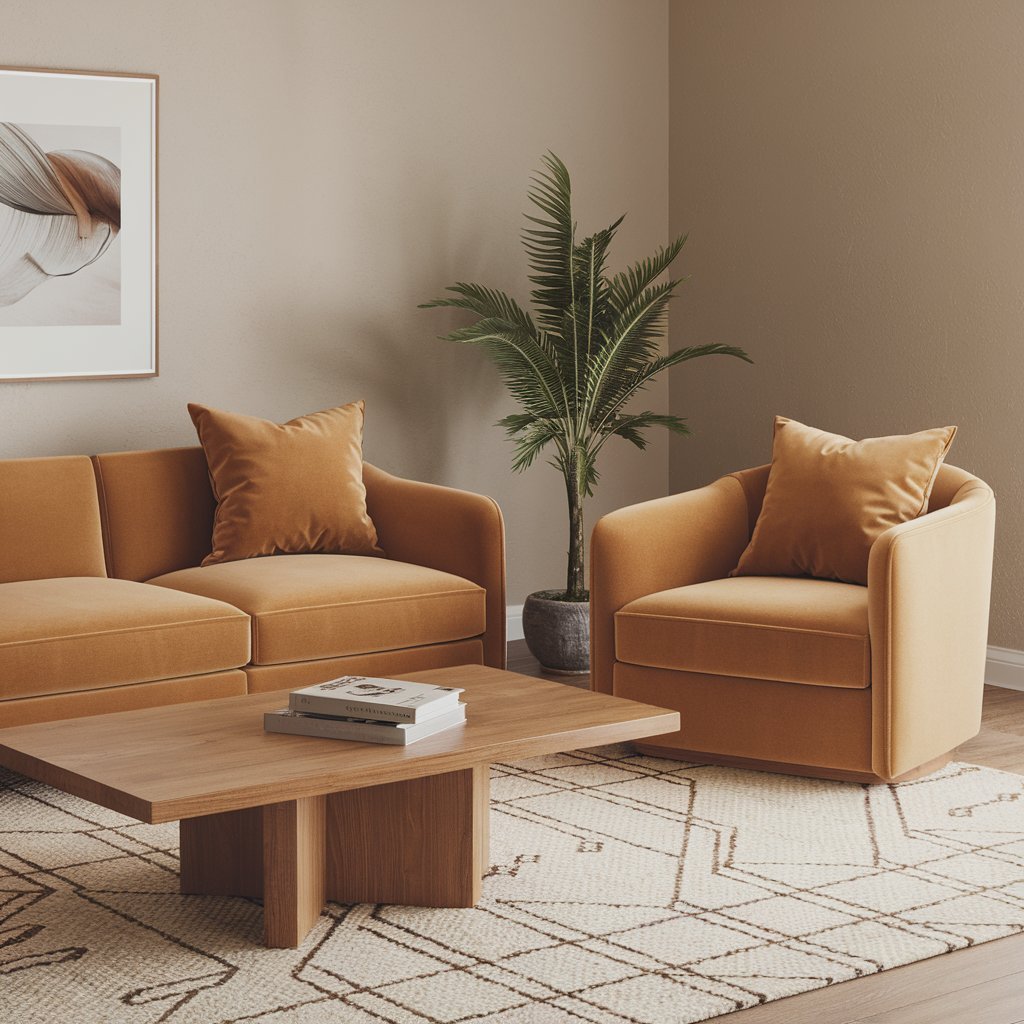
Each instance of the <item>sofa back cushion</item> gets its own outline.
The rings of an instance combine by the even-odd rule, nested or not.
[[[876,539],[888,529],[925,514],[939,468],[955,436],[956,426],[938,427],[910,434],[868,438],[858,441],[777,415],[774,424],[773,457],[763,504],[749,544],[730,576],[809,576],[867,585],[869,552]]]
[[[84,456],[3,460],[0,464],[0,583],[75,576],[105,577],[103,542],[95,476],[89,458]]]
[[[188,408],[206,455],[211,484],[218,503],[214,519],[211,553],[204,558],[204,565],[279,554],[382,555],[374,526],[367,512],[365,487],[362,478],[362,447],[364,404],[362,400],[302,416],[281,424],[254,416],[232,413],[189,402]]]
[[[771,468],[770,463],[736,472],[729,475],[741,484],[747,501],[749,530],[752,534],[762,507],[766,491],[769,473]],[[929,500],[927,511],[935,511],[949,506],[960,489],[966,484],[978,480],[975,476],[955,466],[945,463],[939,467]]]
[[[102,511],[108,573],[111,577],[145,582],[156,576],[199,565],[210,552],[214,506],[205,457],[200,447],[102,454],[94,457]]]

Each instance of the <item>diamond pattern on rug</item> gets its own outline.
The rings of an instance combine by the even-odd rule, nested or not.
[[[927,778],[899,786],[866,787],[635,756],[625,747],[609,747],[499,765],[492,770],[491,855],[481,905],[465,910],[330,904],[301,950],[266,950],[260,945],[262,913],[257,901],[178,894],[176,825],[146,826],[10,773],[0,773],[0,994],[5,1019],[31,1024],[102,1020],[117,1024],[320,1024],[652,1024],[692,1022],[1024,931],[1024,778],[970,765],[953,764]]]

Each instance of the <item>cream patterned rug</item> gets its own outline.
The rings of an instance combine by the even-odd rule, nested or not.
[[[494,768],[491,865],[482,904],[472,911],[332,905],[300,951],[269,951],[260,947],[261,909],[251,901],[177,894],[176,826],[146,826],[13,775],[0,773],[0,1020],[22,1024],[261,1022],[268,1024],[432,1024],[472,1020],[476,1024],[686,1024],[1024,930],[1024,778],[962,763],[902,787],[863,787],[630,756],[625,748],[603,748]]]

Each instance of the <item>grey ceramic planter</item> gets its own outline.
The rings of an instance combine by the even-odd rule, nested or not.
[[[528,648],[546,671],[562,674],[584,674],[589,672],[589,601],[573,602],[551,599],[560,591],[538,591],[527,596],[523,611],[523,629]]]

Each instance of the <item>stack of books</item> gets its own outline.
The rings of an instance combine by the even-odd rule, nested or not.
[[[465,704],[459,700],[462,689],[383,678],[349,675],[291,692],[288,707],[264,715],[264,730],[272,732],[399,745],[405,745],[460,725],[465,721]]]

